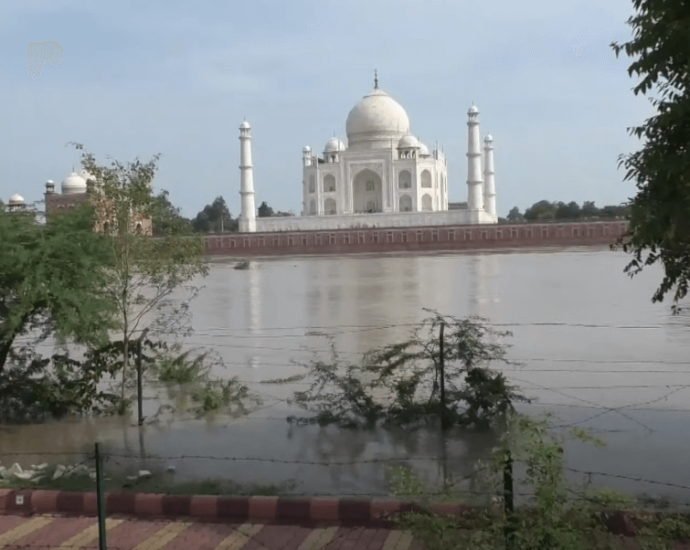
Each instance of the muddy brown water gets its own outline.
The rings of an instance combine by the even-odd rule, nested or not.
[[[76,453],[89,449],[98,438],[110,453],[172,457],[145,461],[146,467],[175,465],[177,479],[227,478],[240,482],[274,485],[294,493],[325,494],[382,494],[388,491],[385,460],[413,465],[428,483],[440,485],[445,477],[469,475],[475,460],[488,454],[496,442],[495,435],[454,432],[442,438],[437,429],[359,432],[312,426],[289,426],[286,416],[297,411],[284,401],[300,386],[265,385],[261,382],[302,372],[293,362],[307,360],[313,351],[329,354],[326,340],[309,332],[320,331],[331,334],[343,359],[355,360],[368,349],[404,339],[415,323],[428,316],[423,307],[458,316],[479,315],[511,333],[509,358],[523,362],[523,366],[504,368],[506,376],[537,402],[517,407],[533,415],[551,411],[558,416],[557,424],[585,426],[607,441],[605,449],[579,443],[566,445],[567,467],[597,473],[592,481],[631,493],[667,496],[674,507],[690,503],[690,489],[665,484],[690,487],[690,315],[671,316],[669,304],[651,304],[651,296],[661,278],[661,269],[654,267],[632,279],[622,273],[629,257],[600,248],[578,248],[485,253],[257,259],[245,270],[235,270],[233,260],[216,260],[192,308],[194,332],[185,345],[212,348],[225,362],[213,375],[225,377],[237,376],[265,397],[259,410],[237,420],[220,414],[197,419],[166,414],[158,422],[138,429],[133,417],[73,420],[38,425],[1,427],[0,449],[3,465],[16,461],[23,465],[68,458],[31,455],[39,452]],[[167,399],[160,388],[147,387],[144,414],[150,418]],[[285,463],[290,462],[361,462],[357,464],[334,465]],[[570,472],[571,480],[582,481],[586,474]],[[131,467],[141,467],[135,457]]]

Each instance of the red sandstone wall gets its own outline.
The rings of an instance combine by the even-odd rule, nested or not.
[[[303,231],[276,233],[262,233],[207,236],[205,240],[205,253],[213,255],[254,256],[319,254],[338,254],[422,251],[445,251],[496,248],[514,248],[548,246],[576,246],[613,243],[627,228],[627,221],[553,224],[475,225],[436,227],[347,229],[326,231]]]

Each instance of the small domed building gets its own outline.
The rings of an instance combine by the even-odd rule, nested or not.
[[[485,142],[483,159],[479,137],[478,108],[473,105],[468,112],[468,199],[466,208],[449,209],[448,175],[447,159],[438,145],[432,150],[412,133],[410,120],[404,108],[377,85],[379,78],[375,77],[374,88],[349,111],[345,126],[347,144],[336,136],[327,141],[321,155],[315,154],[311,147],[305,146],[302,151],[303,176],[302,189],[303,205],[302,216],[287,219],[265,218],[256,219],[252,206],[254,193],[251,157],[251,138],[249,125],[245,120],[240,128],[243,209],[240,218],[240,232],[341,229],[366,225],[370,227],[395,227],[489,223],[497,223],[493,177],[493,149],[490,137]]]
[[[24,198],[18,193],[14,193],[9,199],[7,204],[7,208],[8,212],[24,211],[26,208],[26,204]]]
[[[45,184],[45,203],[47,219],[51,215],[66,209],[71,209],[80,204],[84,203],[89,197],[87,180],[84,176],[91,178],[83,169],[79,174],[73,168],[71,173],[63,180],[60,186],[60,192],[56,192],[56,186],[53,180],[48,180]]]
[[[95,205],[99,213],[95,231],[108,233],[114,230],[114,221],[109,219],[107,206],[98,196],[97,192],[94,192],[95,184],[95,177],[83,169],[77,172],[73,168],[72,172],[62,181],[60,194],[56,192],[54,180],[48,180],[45,185],[45,202],[47,219],[59,212],[71,209],[89,200],[96,200]],[[135,233],[152,236],[152,219],[137,213],[132,213],[131,230]]]

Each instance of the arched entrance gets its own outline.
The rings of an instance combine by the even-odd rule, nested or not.
[[[399,188],[404,189],[408,189],[412,187],[412,182],[411,173],[407,170],[402,170],[399,174],[398,181],[399,179]]]
[[[324,205],[324,213],[330,215],[335,215],[337,212],[336,202],[333,198],[329,198],[325,200]]]
[[[323,188],[324,192],[335,192],[336,188],[336,182],[335,178],[332,174],[328,174],[324,176],[323,183]]]
[[[382,181],[380,176],[371,170],[366,169],[361,171],[354,177],[352,186],[353,192],[353,209],[355,213],[372,212],[382,212],[383,208],[382,191]]]
[[[421,186],[424,187],[431,188],[432,186],[432,179],[431,174],[428,169],[427,171],[426,169],[422,171],[421,176]]]

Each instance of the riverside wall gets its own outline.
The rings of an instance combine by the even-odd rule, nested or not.
[[[205,253],[209,255],[226,255],[236,257],[291,255],[309,255],[378,253],[401,252],[460,251],[497,248],[501,249],[567,246],[606,245],[612,243],[628,229],[627,221],[607,221],[609,222],[530,223],[491,225],[464,225],[397,228],[363,228],[332,230],[294,231],[216,235],[205,236]]]

